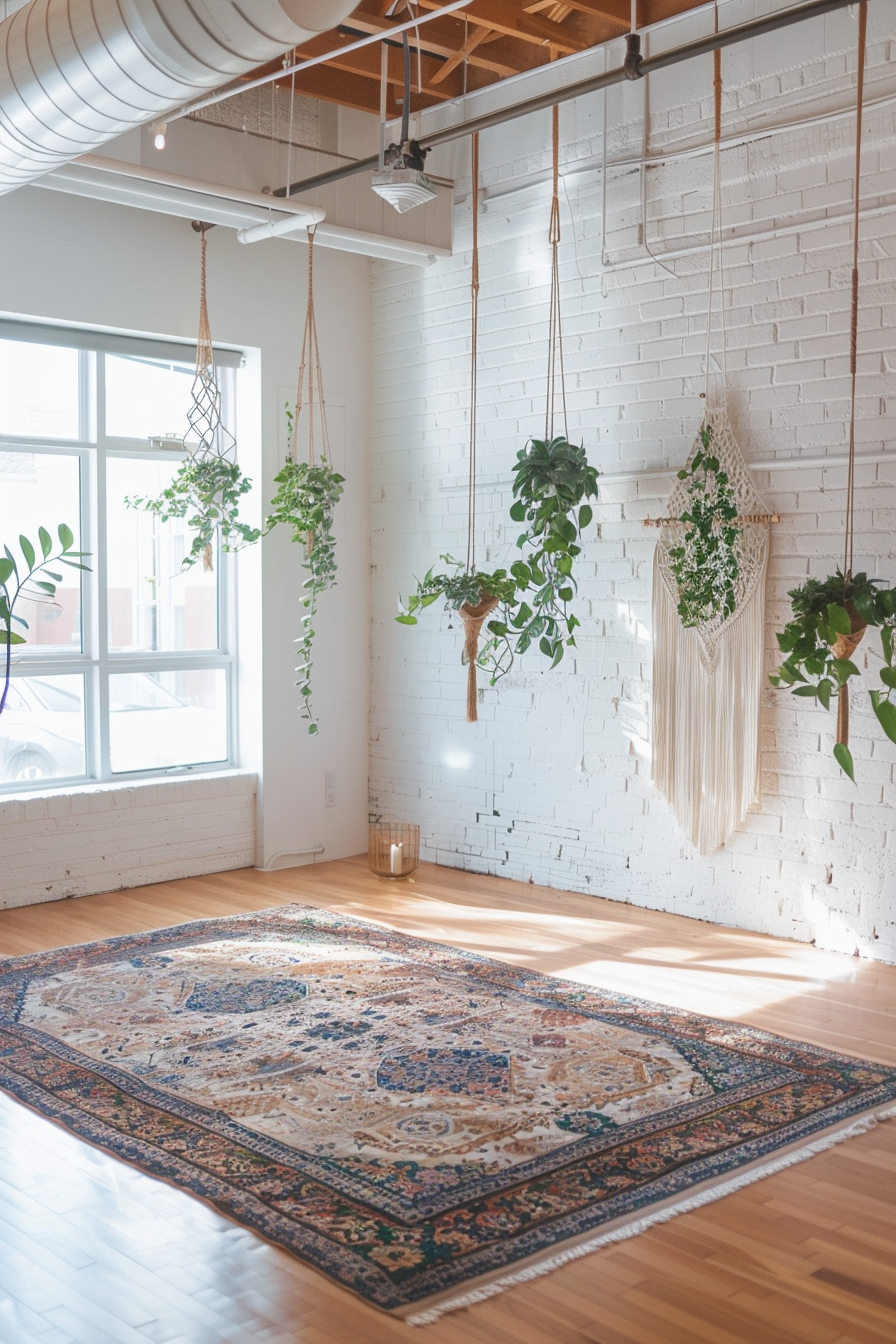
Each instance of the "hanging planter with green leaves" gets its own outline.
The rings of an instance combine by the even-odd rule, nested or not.
[[[173,480],[157,497],[144,496],[126,497],[126,505],[158,515],[164,524],[171,518],[185,519],[194,534],[191,547],[181,563],[187,568],[202,559],[204,569],[212,570],[216,538],[224,551],[234,551],[258,541],[263,532],[238,520],[240,501],[252,488],[251,480],[244,476],[236,460],[236,441],[223,424],[221,414],[221,392],[215,368],[206,297],[206,224],[200,227],[200,311],[196,367],[192,388],[187,431],[182,442],[188,454],[180,463]]]
[[[308,575],[303,582],[301,633],[298,639],[298,662],[295,670],[299,674],[300,708],[312,736],[319,732],[312,705],[312,652],[316,633],[314,626],[319,597],[337,582],[336,544],[333,532],[334,510],[343,492],[344,478],[331,464],[314,305],[313,276],[313,228],[308,228],[308,290],[295,411],[286,406],[289,444],[285,463],[275,478],[278,488],[265,524],[265,534],[280,523],[292,528],[292,540],[304,546],[303,567]],[[299,461],[298,451],[303,409],[306,410],[307,458]],[[315,450],[315,418],[318,423],[320,453]]]
[[[799,697],[812,699],[827,709],[836,694],[838,708],[837,739],[832,752],[843,771],[855,782],[854,763],[848,744],[848,683],[861,672],[852,657],[869,626],[879,628],[884,664],[880,671],[882,689],[871,689],[869,695],[875,715],[888,738],[896,744],[896,704],[891,701],[896,685],[894,630],[896,626],[896,588],[887,588],[864,573],[854,575],[838,570],[823,580],[809,579],[800,587],[789,592],[794,616],[776,637],[785,659],[770,677],[771,684]]]

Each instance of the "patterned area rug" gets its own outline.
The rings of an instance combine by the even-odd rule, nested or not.
[[[212,1203],[220,1211],[286,1248],[370,1302],[420,1323],[609,1240],[730,1189],[842,1137],[853,1118],[896,1099],[896,1071],[740,1026],[547,977],[323,911],[291,905],[0,962],[0,1087],[79,1136]]]

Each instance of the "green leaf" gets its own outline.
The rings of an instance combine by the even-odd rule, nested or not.
[[[853,783],[855,783],[853,758],[849,748],[845,743],[836,743],[833,748],[833,754],[840,767],[847,775]]]
[[[39,527],[38,532],[43,558],[45,561],[49,556],[52,549],[52,540],[49,534],[45,528]]]
[[[856,676],[860,675],[860,671],[854,662],[848,659],[838,658],[834,658],[831,663],[832,669],[839,683],[843,684],[852,676]]]
[[[801,685],[793,688],[792,694],[799,696],[806,697],[817,698],[817,688],[813,685]]]
[[[34,548],[29,539],[25,535],[20,535],[19,540],[20,547],[29,569],[29,571],[34,569],[36,556]]]
[[[550,642],[546,637],[542,637],[539,642],[540,651],[547,657],[553,657],[554,650]]]
[[[67,559],[64,557],[60,557],[60,562],[68,566],[87,572],[91,572],[90,567],[82,563]]]
[[[399,623],[406,625],[412,626],[417,624],[417,618],[409,614],[402,614],[395,617],[395,620]]]
[[[829,629],[837,634],[851,635],[852,630],[851,619],[847,610],[843,606],[836,603],[827,604],[827,622]]]
[[[519,523],[525,521],[527,511],[525,503],[520,500],[516,500],[512,505],[509,511],[510,516],[512,520]]]
[[[5,585],[14,572],[14,565],[12,561],[2,557],[0,560],[0,585]]]
[[[18,645],[27,642],[24,638],[16,633],[5,629],[0,629],[0,644]]]
[[[833,689],[833,684],[829,679],[824,679],[818,683],[817,690],[817,698],[826,710],[829,709],[831,696]]]
[[[579,529],[581,530],[588,526],[592,520],[593,516],[593,509],[586,504],[581,506],[578,517]]]
[[[55,596],[56,592],[56,585],[47,581],[37,580],[30,581],[37,587],[46,592],[51,596]]]
[[[874,711],[885,733],[890,740],[896,743],[896,706],[886,698],[878,691],[871,691],[870,696]]]
[[[67,551],[71,549],[74,543],[74,535],[70,528],[65,524],[60,524],[58,528],[58,534],[63,550]]]
[[[896,688],[896,668],[885,666],[881,669],[880,675],[882,681],[888,688]]]
[[[555,668],[563,658],[564,654],[564,644],[559,640],[556,645],[554,655],[551,664],[551,669]],[[568,641],[574,644],[574,641]]]
[[[885,660],[888,665],[892,665],[893,661],[893,639],[894,631],[892,626],[883,626],[881,629],[881,642]]]

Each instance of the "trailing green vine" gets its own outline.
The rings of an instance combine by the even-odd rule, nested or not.
[[[781,652],[788,655],[770,677],[773,686],[789,689],[795,696],[812,699],[827,709],[833,696],[853,678],[860,675],[860,669],[850,657],[838,655],[835,647],[839,641],[857,642],[866,626],[879,627],[884,664],[880,672],[882,688],[869,690],[872,708],[887,737],[896,744],[896,705],[891,698],[896,687],[894,632],[896,628],[896,588],[886,588],[863,573],[855,575],[839,571],[823,580],[811,579],[789,593],[794,616],[776,636]],[[842,770],[855,782],[853,757],[846,742],[836,742],[832,751]]]
[[[314,735],[318,730],[311,703],[312,648],[315,636],[314,623],[319,595],[335,585],[337,572],[335,542],[332,530],[334,510],[343,492],[344,477],[338,473],[325,460],[313,465],[288,458],[275,479],[278,486],[264,530],[268,534],[278,523],[292,528],[292,540],[305,546],[303,566],[307,573],[303,586],[301,629],[296,670],[299,674],[302,713],[309,723],[308,733]]]
[[[216,454],[205,457],[188,457],[181,460],[173,481],[156,497],[126,497],[125,503],[130,507],[147,511],[159,516],[164,524],[170,518],[185,519],[195,533],[190,550],[181,562],[186,568],[202,559],[205,569],[212,569],[215,537],[219,534],[222,551],[234,551],[259,540],[263,531],[241,522],[238,516],[240,499],[253,488],[251,480],[243,475],[238,464]]]
[[[734,523],[738,513],[736,497],[728,476],[711,450],[713,434],[712,426],[707,424],[700,431],[702,446],[688,466],[678,472],[678,479],[687,482],[688,504],[679,517],[684,529],[681,541],[669,549],[669,567],[677,585],[679,617],[685,627],[693,627],[720,617],[726,618],[733,613],[736,603],[736,589],[740,571],[737,547],[742,529]]]

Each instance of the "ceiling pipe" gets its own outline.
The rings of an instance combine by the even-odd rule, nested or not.
[[[419,137],[427,150],[580,97],[625,81],[642,77],[683,62],[849,6],[855,0],[813,0],[805,4],[712,34],[645,60],[635,54],[629,41],[625,63],[621,66],[565,87],[549,91],[508,107]],[[373,171],[379,166],[379,156],[375,155],[276,190],[274,195],[283,197],[318,188],[362,172]]]
[[[299,45],[312,36],[337,26],[355,7],[357,0],[206,0],[33,0],[0,24],[0,194],[26,184],[146,122],[160,119],[204,91],[214,90]]]

